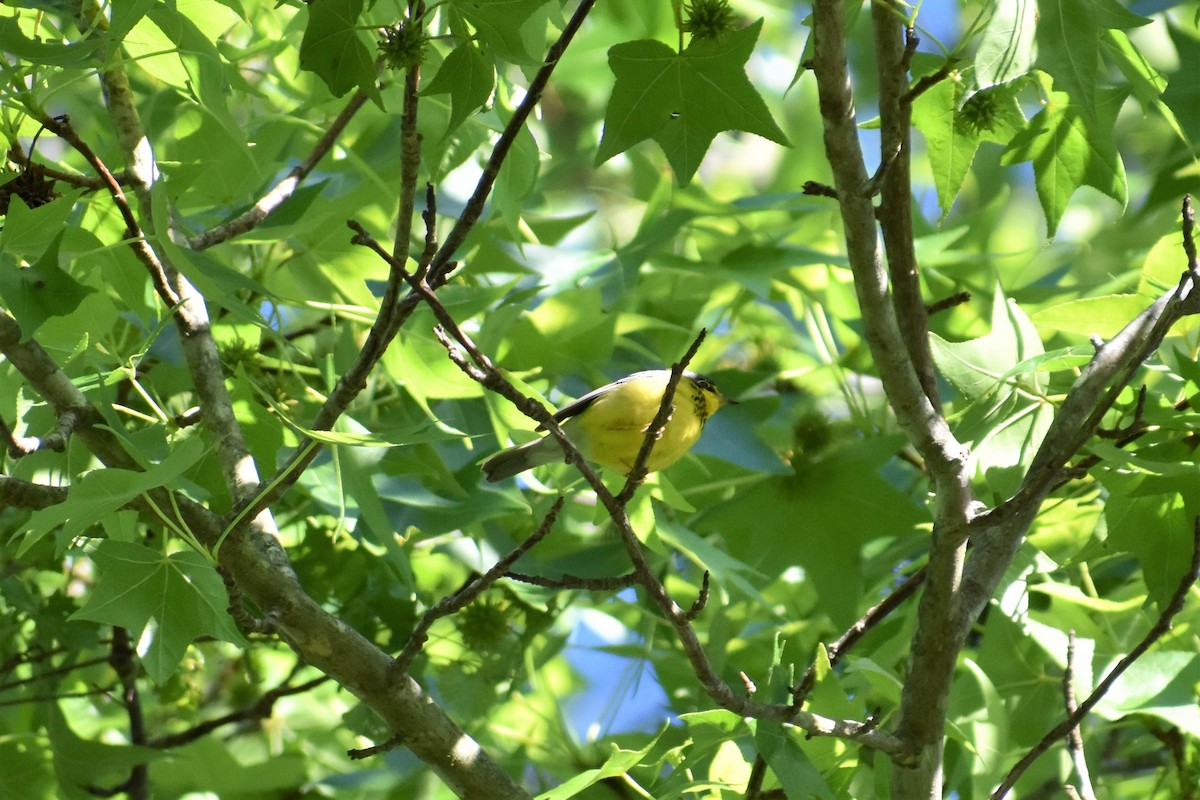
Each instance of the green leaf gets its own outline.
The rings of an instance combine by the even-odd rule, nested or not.
[[[1037,15],[1038,66],[1053,77],[1056,90],[1067,93],[1070,103],[1078,108],[1081,116],[1097,122],[1103,114],[1092,113],[1100,103],[1098,87],[1101,74],[1100,43],[1102,32],[1113,28],[1125,30],[1147,24],[1150,20],[1130,12],[1114,0],[1039,0]]]
[[[930,335],[933,356],[938,369],[971,404],[956,426],[956,432],[960,439],[972,443],[972,456],[975,470],[982,474],[993,492],[1003,494],[1013,489],[1053,419],[1053,408],[1044,394],[1043,379],[1037,367],[1041,363],[1044,351],[1037,331],[1020,307],[1013,301],[1006,299],[997,287],[992,310],[992,330],[983,337],[964,342],[949,342],[934,334]]]
[[[10,197],[10,204],[0,235],[0,251],[28,260],[38,258],[55,242],[61,238],[68,221],[83,190],[76,189],[48,203],[31,209],[17,196]]]
[[[1044,308],[1033,315],[1032,320],[1039,329],[1059,331],[1085,337],[1097,335],[1104,339],[1111,338],[1147,307],[1148,301],[1143,297],[1131,294],[1121,294],[1078,299]]]
[[[4,300],[8,310],[20,325],[23,338],[27,341],[48,318],[55,316],[64,316],[74,311],[88,294],[94,293],[94,289],[78,282],[59,266],[59,247],[63,234],[62,229],[37,262],[26,268],[18,268],[12,265],[0,265],[0,297]]]
[[[1049,236],[1053,236],[1072,196],[1080,186],[1089,185],[1110,196],[1124,207],[1127,200],[1127,181],[1123,162],[1111,137],[1116,117],[1125,96],[1125,89],[1104,90],[1092,114],[1073,103],[1069,94],[1055,91],[1046,105],[1013,140],[1002,156],[1005,166],[1029,160],[1033,164],[1036,188],[1047,222]]]
[[[992,395],[1002,383],[1009,370],[1026,359],[1042,354],[1043,350],[1037,331],[1018,305],[1005,297],[997,287],[993,301],[991,332],[981,337],[963,342],[948,342],[935,334],[931,335],[935,362],[942,373],[965,398],[974,401]],[[1036,383],[1031,389],[1038,391]]]
[[[137,543],[103,540],[90,555],[100,571],[100,579],[84,607],[70,617],[75,620],[85,620],[128,628],[133,639],[140,639],[146,626],[153,622],[152,640],[142,657],[142,663],[155,683],[162,685],[170,678],[188,647],[198,636],[207,635],[238,644],[244,643],[227,612],[229,601],[222,579],[203,555],[190,549],[168,555]]]
[[[170,485],[203,456],[205,449],[200,437],[186,438],[160,463],[140,472],[114,468],[98,469],[85,475],[70,487],[66,501],[34,512],[26,525],[25,538],[18,551],[18,555],[24,554],[49,531],[61,525],[66,538],[77,536],[104,516],[117,510],[136,497],[154,488]]]
[[[170,759],[150,764],[151,784],[164,797],[181,797],[202,792],[215,797],[241,798],[256,797],[277,797],[285,795],[311,780],[307,760],[301,753],[272,751],[249,753],[240,751],[215,737],[206,736],[186,746],[171,749]]]
[[[582,771],[553,789],[537,796],[537,800],[566,800],[577,795],[584,790],[602,781],[623,776],[640,763],[655,745],[665,729],[649,738],[645,747],[636,751],[622,749],[614,745],[610,745],[611,749],[608,757],[601,767]]]
[[[534,190],[540,169],[540,150],[528,126],[521,126],[497,177],[493,196],[497,209],[502,215],[512,237],[518,241],[523,238],[520,229],[522,202]]]
[[[564,291],[548,298],[516,323],[507,336],[508,347],[500,356],[507,368],[517,370],[542,368],[551,373],[571,372],[608,362],[611,355],[617,315],[606,312],[599,288],[590,287]]]
[[[741,490],[732,498],[709,511],[691,526],[699,532],[719,534],[733,557],[773,578],[791,565],[800,564],[820,596],[822,609],[838,626],[849,626],[859,615],[858,603],[863,591],[862,546],[877,537],[911,535],[927,518],[926,512],[878,474],[882,466],[895,451],[891,441],[881,439],[840,450],[790,476],[768,479]],[[763,530],[773,532],[768,538],[761,535]],[[862,525],[863,518],[872,520],[871,525]],[[856,514],[845,513],[851,507]]]
[[[1096,713],[1109,720],[1120,720],[1132,714],[1143,714],[1156,717],[1192,737],[1200,737],[1200,708],[1195,701],[1195,687],[1200,681],[1200,657],[1193,652],[1160,651],[1147,653],[1133,663],[1095,707]]]
[[[450,136],[467,117],[485,104],[490,97],[495,86],[495,68],[472,43],[464,43],[453,50],[446,58],[435,76],[422,91],[422,95],[450,94],[451,110],[449,121],[443,138]]]
[[[1037,32],[1037,3],[1033,0],[1011,0],[995,4],[995,9],[984,30],[975,54],[975,79],[981,88],[1005,83],[1028,73],[1036,56],[1035,36]]]
[[[1017,133],[1026,127],[1026,121],[1018,101],[1018,89],[1012,85],[995,86],[975,93],[963,103],[960,83],[946,79],[918,98],[913,107],[913,122],[926,138],[930,164],[943,218],[948,214],[963,185],[980,144],[985,141],[1007,145]]]
[[[226,205],[238,202],[263,183],[263,178],[252,156],[243,131],[231,132],[229,122],[203,108],[195,112],[200,121],[193,132],[179,139],[180,163],[164,169],[171,176],[173,193],[179,195],[177,202],[181,209],[207,209],[217,205]]]
[[[532,19],[533,14],[545,5],[548,0],[448,0],[447,4],[451,10],[461,15],[477,32],[481,40],[495,50],[501,58],[516,64],[535,64],[540,62],[543,56],[540,50],[545,40],[545,15]]]
[[[86,789],[90,786],[115,786],[125,780],[133,767],[166,756],[165,752],[148,747],[108,744],[86,740],[78,736],[71,728],[58,704],[53,702],[47,706],[48,722],[46,729],[53,754],[54,771],[58,781],[59,797],[82,800],[97,796]]]
[[[6,766],[0,773],[0,796],[13,797],[54,797],[56,787],[50,759],[44,748],[34,735],[18,735],[10,734],[0,739],[0,762]]]
[[[752,53],[762,25],[762,20],[717,39],[694,41],[680,54],[659,41],[643,40],[619,44],[609,49],[609,63],[616,80],[605,116],[603,136],[595,160],[598,165],[648,138],[660,144],[681,185],[689,183],[717,133],[739,129],[788,146],[789,142],[745,73],[744,66]]]
[[[198,251],[176,245],[165,238],[160,239],[160,244],[169,255],[174,266],[202,291],[211,305],[222,307],[243,320],[258,326],[265,331],[269,331],[270,327],[256,308],[243,301],[235,291],[240,289],[247,295],[263,300],[273,298],[273,293],[260,283],[225,264],[206,251]]]
[[[1162,96],[1162,100],[1165,106],[1170,109],[1185,132],[1186,137],[1193,141],[1200,139],[1200,81],[1189,80],[1177,74],[1169,82]],[[1195,64],[1200,57],[1200,42],[1192,31],[1168,22],[1167,27],[1170,37],[1170,41],[1177,53],[1180,64]]]
[[[6,16],[0,19],[0,49],[13,58],[33,64],[68,68],[81,66],[93,58],[97,49],[105,43],[103,39],[95,37],[68,44],[46,42],[28,38],[21,29],[17,16]]]
[[[308,5],[309,19],[300,48],[300,68],[316,73],[323,80],[334,95],[340,97],[356,86],[373,97],[377,97],[376,72],[371,53],[358,30],[358,21],[363,9],[363,0],[314,0]]]
[[[242,137],[241,142],[245,142],[245,132],[237,129],[229,113],[228,104],[231,83],[235,82],[244,86],[239,74],[233,66],[225,62],[213,41],[199,29],[194,22],[178,10],[173,4],[155,3],[148,11],[149,18],[178,48],[179,57],[189,77],[190,87],[204,108],[227,123],[230,135]]]
[[[661,509],[655,508],[655,533],[669,546],[711,574],[714,580],[731,592],[755,602],[761,601],[761,593],[752,582],[761,576],[747,565],[682,525],[670,521]]]
[[[982,138],[978,132],[960,123],[958,109],[962,91],[961,83],[944,79],[919,96],[913,106],[913,122],[925,138],[943,220],[949,212],[963,184]]]
[[[1197,495],[1194,470],[1186,476],[1150,477],[1109,471],[1101,480],[1111,493],[1106,501],[1105,516],[1108,528],[1108,541],[1111,547],[1135,554],[1142,567],[1143,577],[1150,594],[1160,608],[1166,605],[1175,591],[1192,554],[1193,525],[1200,499]]]
[[[830,800],[835,797],[827,781],[785,728],[780,723],[763,720],[754,720],[749,723],[755,731],[754,738],[755,746],[777,777],[786,797],[807,798],[818,798]]]
[[[1182,231],[1175,230],[1161,237],[1152,245],[1141,265],[1137,290],[1137,298],[1141,304],[1140,311],[1163,294],[1177,286],[1187,266],[1187,260],[1183,246]]]

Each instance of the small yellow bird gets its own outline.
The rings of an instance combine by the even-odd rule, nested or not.
[[[586,394],[557,412],[553,417],[586,459],[628,474],[642,445],[645,433],[658,411],[670,376],[670,370],[648,370],[629,375]],[[673,398],[674,411],[648,458],[647,471],[661,470],[677,462],[698,440],[708,418],[724,405],[735,402],[723,396],[709,378],[689,371],[683,374]],[[554,437],[546,437],[497,453],[481,465],[487,481],[496,482],[541,465],[564,459],[563,451]]]

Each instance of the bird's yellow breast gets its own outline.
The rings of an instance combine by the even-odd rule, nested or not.
[[[643,442],[645,433],[659,409],[669,376],[666,371],[658,371],[645,377],[639,376],[614,384],[611,389],[595,399],[586,409],[567,423],[568,433],[581,449],[585,457],[602,465],[628,473],[631,469]],[[673,400],[675,409],[659,440],[655,444],[647,463],[648,471],[661,470],[679,460],[699,438],[709,415],[721,406],[722,398],[718,394],[703,391],[692,379],[683,376],[678,385]]]

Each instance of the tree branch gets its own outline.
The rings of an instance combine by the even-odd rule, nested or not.
[[[538,528],[516,547],[498,561],[482,575],[476,576],[457,592],[444,598],[426,611],[413,629],[405,646],[394,662],[394,668],[399,672],[406,672],[414,659],[421,651],[428,636],[429,629],[437,620],[455,613],[473,602],[479,595],[507,573],[510,567],[550,532],[565,501],[561,495],[547,512]]]
[[[254,702],[216,718],[204,721],[186,730],[156,738],[146,742],[149,746],[161,749],[169,749],[185,745],[201,738],[224,726],[232,724],[258,721],[270,718],[275,704],[280,698],[305,693],[330,680],[328,676],[322,675],[303,683],[294,685],[290,683],[292,676],[279,685],[268,691]]]
[[[1059,484],[1064,467],[1098,429],[1104,417],[1145,360],[1158,349],[1170,328],[1183,317],[1200,313],[1200,265],[1195,257],[1194,214],[1189,197],[1183,199],[1184,252],[1188,264],[1174,290],[1168,291],[1107,342],[1101,344],[1059,408],[1018,490],[1010,499],[972,521],[974,549],[966,566],[957,611],[958,627],[966,629],[985,606],[1014,555],[1031,520],[1046,497]]]
[[[525,96],[518,105],[497,141],[472,194],[430,265],[431,284],[435,285],[439,275],[448,269],[455,255],[480,217],[503,163],[517,136],[538,103],[556,66],[597,0],[581,0],[557,39],[548,50],[543,64],[527,87]]]
[[[56,504],[65,500],[67,496],[67,489],[63,487],[45,485],[30,482],[4,475],[0,475],[0,507],[7,507],[33,509],[44,508]]]
[[[504,577],[517,581],[547,588],[562,589],[577,589],[593,591],[611,591],[627,588],[637,584],[637,576],[633,572],[622,576],[602,577],[582,577],[570,575],[563,575],[556,578],[513,572],[507,572]]]
[[[1079,726],[1075,724],[1069,730],[1066,738],[1069,751],[1079,784],[1078,788],[1069,786],[1080,800],[1096,800],[1085,755],[1084,745]],[[1075,632],[1072,628],[1068,633],[1067,659],[1062,684],[1065,711],[1070,719],[1078,709],[1074,688],[1076,641]]]
[[[837,664],[857,642],[916,592],[924,582],[927,573],[926,568],[922,567],[911,574],[885,598],[870,609],[838,638],[826,648],[831,666]],[[794,708],[801,708],[805,700],[815,684],[817,664],[815,661],[791,690]]]
[[[19,458],[42,449],[47,449],[59,452],[63,452],[80,415],[77,409],[69,409],[60,414],[54,431],[45,437],[37,437],[33,436],[21,437],[16,436],[4,421],[0,418],[0,435],[9,442],[7,450],[10,457]]]
[[[145,724],[137,682],[138,668],[127,632],[124,628],[114,627],[109,662],[116,673],[122,688],[122,702],[129,720],[130,744],[143,747],[147,742]],[[144,762],[133,766],[127,779],[121,783],[117,791],[92,791],[107,797],[117,793],[126,793],[131,800],[144,800],[149,797],[148,765]]]
[[[111,197],[126,226],[126,243],[136,257],[146,268],[156,293],[165,305],[174,312],[180,302],[180,298],[170,283],[166,268],[149,244],[121,186],[109,169],[72,127],[67,117],[43,116],[39,121],[43,126],[68,143],[82,156],[97,173]]]
[[[236,217],[188,239],[187,244],[192,250],[201,251],[234,238],[254,229],[293,195],[328,152],[332,149],[352,119],[365,104],[368,98],[361,90],[353,95],[339,114],[328,126],[308,156],[255,202],[251,208]]]
[[[1056,742],[1078,726],[1082,720],[1107,693],[1118,678],[1158,640],[1170,630],[1173,618],[1182,610],[1188,594],[1200,574],[1200,517],[1196,518],[1194,526],[1192,555],[1191,561],[1176,590],[1154,624],[1140,642],[1110,670],[1105,677],[1077,709],[1045,735],[1033,748],[1015,764],[998,788],[991,796],[991,800],[1002,800],[1025,770]]]
[[[922,297],[913,234],[911,175],[911,104],[904,100],[908,90],[907,64],[919,40],[911,29],[904,26],[904,12],[898,0],[875,0],[871,3],[877,68],[880,89],[880,103],[882,167],[888,165],[882,181],[880,203],[877,215],[884,242],[892,291],[892,303],[905,347],[925,394],[936,408],[940,403],[929,340],[926,308]]]
[[[920,605],[897,731],[908,749],[900,762],[921,765],[921,770],[899,769],[894,773],[897,784],[912,783],[897,796],[935,794],[940,791],[941,748],[945,703],[961,639],[945,636],[953,616],[953,597],[959,585],[972,502],[966,468],[968,452],[953,436],[939,408],[933,401],[915,367],[889,291],[889,279],[883,268],[865,164],[858,136],[846,51],[846,34],[843,4],[837,0],[817,0],[813,6],[814,70],[817,80],[827,159],[831,165],[865,336],[898,424],[927,464],[936,499],[935,522],[927,577]],[[898,264],[907,294],[900,297],[909,318],[919,320],[925,311],[912,296],[915,264],[906,257],[901,239],[908,234],[904,211],[888,209],[896,215],[888,225]],[[874,6],[876,15],[885,16],[877,35],[886,37],[878,46],[887,57],[887,70],[903,64],[906,56],[897,39],[896,11],[888,2]],[[899,80],[888,71],[882,78],[897,85],[891,92],[889,118],[898,124],[906,119]],[[889,190],[888,201],[893,207],[912,204],[906,182]],[[885,134],[889,147],[903,148],[903,132],[892,127]],[[895,172],[888,170],[886,181],[895,181]]]

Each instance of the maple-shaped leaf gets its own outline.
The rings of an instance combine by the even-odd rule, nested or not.
[[[545,40],[545,12],[536,19],[531,19],[535,12],[547,4],[547,0],[448,0],[448,8],[466,20],[476,32],[479,39],[504,60],[519,64],[539,64]]]
[[[363,0],[314,0],[308,5],[309,17],[300,49],[300,65],[302,69],[315,73],[323,80],[334,95],[340,97],[356,86],[374,97],[378,97],[375,68],[373,58],[359,31],[358,20],[363,8]]]
[[[942,80],[921,94],[913,104],[913,123],[925,137],[931,170],[943,218],[948,214],[968,174],[970,166],[981,143],[987,141],[1006,145],[1026,124],[1017,100],[1017,90],[1011,86],[993,86],[974,95],[964,104],[962,100],[964,88],[960,81]]]
[[[227,611],[229,601],[223,582],[211,564],[199,553],[189,550],[169,554],[132,542],[105,540],[90,554],[100,571],[100,580],[84,608],[72,615],[71,619],[81,619],[127,628],[133,640],[139,639],[148,624],[154,623],[152,640],[142,656],[142,662],[151,678],[160,686],[170,677],[188,647],[198,636],[207,635],[239,644],[243,641]]]
[[[12,315],[19,323],[25,340],[29,339],[48,318],[70,314],[94,289],[77,281],[59,266],[59,250],[63,234],[62,229],[39,260],[25,269],[7,265],[0,266],[0,294]]]
[[[616,80],[604,119],[604,131],[596,159],[597,165],[649,138],[659,143],[682,186],[690,182],[717,133],[740,129],[784,145],[790,144],[745,73],[745,65],[752,52],[762,26],[762,20],[716,39],[695,40],[679,54],[667,45],[650,39],[619,44],[609,49],[609,63]]]
[[[1048,236],[1053,236],[1071,197],[1080,186],[1089,185],[1108,195],[1124,206],[1127,200],[1127,181],[1123,163],[1113,138],[1116,116],[1127,95],[1126,87],[1100,90],[1092,114],[1074,102],[1068,93],[1054,91],[1046,105],[1029,123],[1028,127],[1014,137],[1002,156],[1001,163],[1007,166],[1024,161],[1032,161],[1036,188],[1047,220]]]
[[[491,96],[495,85],[495,67],[476,46],[468,42],[457,47],[448,55],[432,80],[422,90],[422,94],[427,96],[448,93],[450,97],[451,113],[443,138],[448,138],[469,115],[482,107]]]
[[[1094,103],[1098,102],[1097,91],[1107,73],[1101,62],[1101,36],[1108,29],[1126,30],[1148,24],[1152,21],[1128,10],[1116,0],[1040,0],[1037,4],[1037,66],[1053,77],[1055,89],[1067,92],[1071,97],[1071,102],[1086,116],[1091,117]]]

